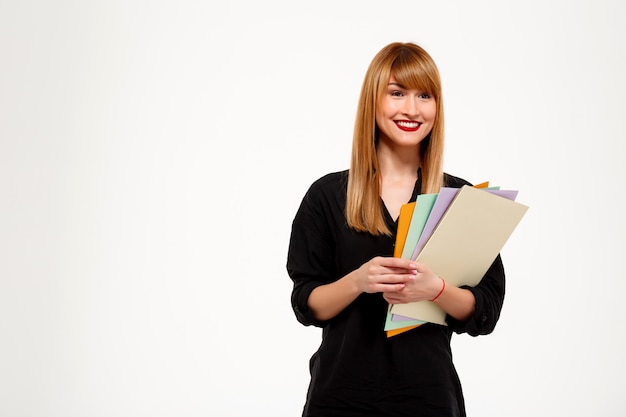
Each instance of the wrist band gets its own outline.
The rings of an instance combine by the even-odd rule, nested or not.
[[[436,300],[443,292],[446,286],[446,281],[442,278],[440,276],[440,280],[441,279],[443,284],[441,289],[439,293],[432,299],[430,300],[431,302]]]

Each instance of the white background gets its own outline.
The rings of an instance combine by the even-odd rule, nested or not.
[[[357,99],[367,65],[378,50],[391,41],[414,41],[427,48],[438,64],[443,78],[447,137],[445,171],[469,180],[520,190],[517,200],[531,207],[502,252],[509,282],[502,317],[494,334],[484,337],[454,336],[453,348],[470,416],[625,416],[626,346],[621,334],[626,316],[624,258],[626,253],[623,188],[625,180],[626,3],[619,1],[398,1],[394,2],[288,1],[2,1],[0,1],[0,413],[8,417],[298,416],[308,384],[308,360],[320,341],[320,330],[299,325],[290,308],[290,281],[284,269],[291,221],[309,183],[328,172],[347,168]]]

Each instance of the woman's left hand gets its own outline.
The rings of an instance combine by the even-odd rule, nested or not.
[[[437,296],[441,292],[443,285],[443,280],[439,277],[426,265],[422,263],[416,263],[417,274],[408,281],[402,290],[391,292],[383,292],[383,296],[388,303],[393,304],[400,304],[418,301],[431,300]]]

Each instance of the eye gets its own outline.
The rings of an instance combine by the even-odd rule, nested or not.
[[[391,90],[390,93],[391,96],[394,97],[402,97],[403,95],[402,91],[398,90]]]
[[[431,98],[431,95],[428,93],[421,93],[419,97],[421,99],[427,100]]]

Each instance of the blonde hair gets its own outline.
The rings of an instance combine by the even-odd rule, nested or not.
[[[401,43],[397,42],[386,46],[374,57],[367,70],[362,87],[358,104],[354,131],[347,192],[346,217],[349,226],[357,231],[368,232],[374,235],[392,235],[385,221],[380,199],[381,185],[376,148],[378,133],[375,116],[377,106],[386,90],[389,79],[393,75],[398,82],[409,89],[416,89],[428,92],[433,96],[436,102],[436,116],[432,130],[420,145],[422,193],[437,193],[443,184],[444,119],[440,76],[434,60],[422,47],[412,43]]]

